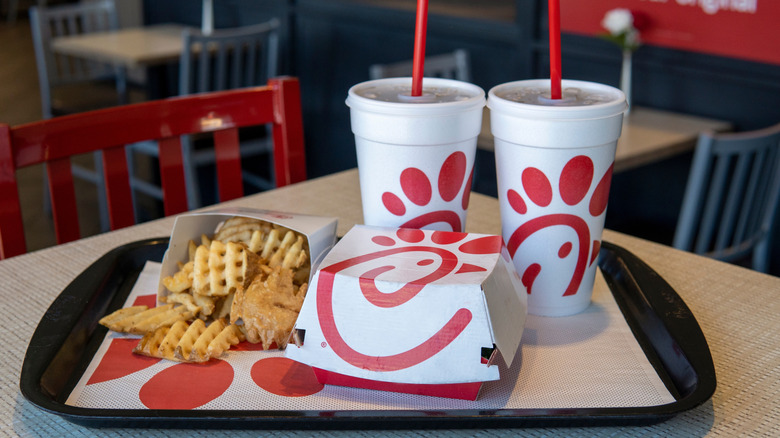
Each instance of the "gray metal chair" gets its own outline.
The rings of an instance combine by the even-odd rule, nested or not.
[[[744,133],[704,133],[700,135],[696,148],[673,244],[675,248],[691,251],[727,262],[735,262],[752,258],[752,269],[767,273],[773,228],[780,201],[780,123],[768,128]]]
[[[11,25],[15,24],[17,17],[19,9],[19,0],[10,0],[7,2],[8,6],[7,15],[6,19],[8,24]],[[46,0],[38,0],[37,2],[38,6],[46,6]]]
[[[123,68],[55,53],[51,48],[52,40],[57,37],[118,29],[119,25],[116,7],[112,0],[97,1],[48,7],[38,7],[34,6],[30,8],[30,23],[38,73],[43,118],[47,119],[55,116],[85,111],[113,105],[124,104],[128,101],[126,72]],[[108,209],[102,200],[106,199],[101,166],[100,152],[95,152],[94,157],[94,170],[73,164],[73,175],[96,185],[98,193],[100,216],[102,228],[108,230]]]
[[[183,49],[180,61],[179,95],[184,95],[262,85],[278,74],[278,52],[279,48],[278,33],[280,23],[276,18],[264,23],[238,28],[213,30],[208,36],[197,30],[184,30],[183,35]],[[182,147],[189,206],[191,210],[202,205],[197,175],[197,168],[206,164],[214,163],[214,152],[212,148],[194,149],[192,137],[182,138]],[[261,154],[272,154],[270,130],[258,140],[241,142],[241,158]],[[271,170],[269,179],[244,171],[244,182],[261,189],[273,188],[273,175]],[[154,145],[137,145],[134,149],[153,156],[156,152]]]
[[[81,84],[102,84],[109,101],[108,104],[127,104],[127,81],[125,69],[106,63],[102,63],[55,53],[51,47],[53,38],[96,32],[115,30],[120,27],[114,0],[97,1],[49,7],[38,7],[34,6],[30,8],[30,22],[41,93],[42,114],[44,118],[92,109],[96,106],[105,106],[107,102],[95,102],[91,96],[79,95],[71,101],[65,101],[63,97],[57,94],[60,89]]]
[[[453,52],[439,55],[429,56],[425,57],[424,71],[424,75],[430,77],[437,77],[449,79],[455,79],[466,82],[470,82],[470,64],[469,55],[467,51],[463,49],[458,49]],[[391,77],[404,77],[412,75],[413,67],[413,61],[404,61],[400,62],[385,64],[374,64],[369,67],[369,75],[371,79],[377,79]]]

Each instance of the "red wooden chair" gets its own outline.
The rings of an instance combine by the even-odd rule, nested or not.
[[[171,215],[187,211],[187,200],[180,140],[181,135],[212,132],[215,146],[219,200],[224,201],[243,196],[238,136],[238,128],[272,123],[273,127],[275,182],[279,187],[306,179],[299,81],[295,78],[270,79],[267,86],[198,94],[80,113],[13,127],[0,123],[0,259],[26,253],[26,248],[15,169],[46,162],[57,243],[63,243],[80,238],[70,156],[102,150],[111,230],[133,225],[135,221],[124,145],[149,140],[157,140],[159,144],[160,170],[165,215]]]

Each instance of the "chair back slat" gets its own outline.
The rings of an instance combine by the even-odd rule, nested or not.
[[[760,151],[757,155],[751,156],[752,160],[751,164],[749,180],[743,193],[742,203],[739,208],[739,219],[735,227],[733,244],[737,242],[742,242],[748,239],[755,227],[755,222],[760,219],[760,215],[756,211],[754,206],[762,202],[759,197],[759,191],[762,190],[761,185],[763,181],[762,158],[765,154]]]
[[[182,151],[180,138],[177,136],[172,137],[166,137],[159,140],[159,160],[161,180],[163,195],[163,202],[165,215],[168,216],[187,211],[188,207],[186,195],[186,188],[184,176]]]
[[[724,187],[726,186],[726,178],[729,167],[729,159],[721,159],[716,161],[711,177],[711,183],[708,190],[701,219],[701,225],[697,239],[695,250],[697,252],[707,252],[710,248],[717,220],[719,219],[718,214],[722,204]]]
[[[766,225],[761,223],[767,213],[766,211],[771,204],[770,200],[772,195],[771,191],[774,186],[772,181],[779,179],[780,166],[773,166],[773,163],[780,163],[780,146],[774,150],[767,150],[763,155],[761,164],[763,180],[768,183],[760,184],[758,193],[761,197],[761,204],[757,209],[758,212],[754,229],[759,230]]]
[[[768,192],[766,183],[768,180],[768,170],[767,166],[772,164],[765,162],[769,151],[760,151],[755,157],[755,162],[756,184],[751,192],[744,195],[746,200],[753,200],[751,205],[744,204],[743,208],[749,212],[746,228],[747,234],[755,234],[760,231],[762,216],[766,206]]]
[[[722,260],[733,262],[751,257],[754,269],[765,272],[768,266],[769,248],[780,202],[780,123],[771,127],[751,132],[721,134],[705,133],[700,136],[695,153],[673,244],[677,248],[688,250]]]
[[[74,64],[78,65],[79,60],[69,56],[58,54],[49,50],[48,57],[53,58],[51,74],[51,81],[54,83],[65,83],[69,81],[72,76],[74,76],[73,70],[75,70]],[[42,23],[41,25],[47,28],[53,25],[53,31],[50,36],[52,38],[75,34],[75,31],[70,24],[67,18],[65,20],[57,19],[52,23]],[[51,44],[50,40],[45,43]]]
[[[76,240],[80,237],[80,232],[75,192],[71,167],[70,158],[60,158],[62,159],[49,160],[46,167],[56,236],[58,243],[64,243]]]
[[[712,142],[710,138],[700,136],[695,150],[683,200],[674,237],[673,246],[680,249],[691,250],[693,246],[695,234],[701,217],[701,209],[704,202],[704,197],[699,195],[706,189],[706,182],[711,171],[712,159],[710,153]]]
[[[238,129],[272,123],[274,130],[274,154],[277,173],[284,176],[279,187],[306,179],[299,84],[296,78],[277,78],[269,81],[268,86],[247,88],[152,101],[69,115],[13,127],[0,124],[0,237],[0,255],[4,258],[25,252],[19,197],[15,179],[16,169],[42,163],[46,164],[58,243],[62,243],[79,238],[78,215],[70,161],[71,156],[96,151],[103,151],[102,163],[109,201],[112,230],[134,223],[132,200],[125,149],[122,145],[154,140],[158,142],[163,198],[166,216],[187,211],[186,185],[184,176],[181,137],[192,134],[213,136],[217,167],[220,202],[243,196]],[[300,165],[303,169],[290,169]]]
[[[104,149],[102,158],[107,202],[111,229],[117,229],[132,225],[134,224],[134,212],[132,195],[130,185],[126,154],[124,146],[119,146],[110,148]]]
[[[274,94],[275,101],[274,106],[277,110],[275,123],[273,127],[275,184],[280,187],[307,179],[306,172],[302,118],[297,115],[301,113],[301,106],[300,89],[297,83],[278,81],[272,84],[281,92]]]
[[[216,64],[216,84],[215,86],[216,90],[223,90],[229,88],[228,75],[229,59],[228,54],[231,47],[224,45],[220,45],[218,49]],[[234,54],[233,58],[238,58],[241,56]],[[235,86],[232,88],[237,88],[240,86]]]
[[[211,76],[211,66],[209,53],[211,49],[207,44],[201,44],[201,48],[198,54],[198,68],[201,73],[198,78],[198,85],[196,91],[199,92],[205,92],[210,88],[209,79]]]
[[[11,145],[10,126],[0,124],[0,259],[27,252],[24,235],[20,201],[18,194],[18,187],[15,174],[16,170],[14,166],[6,163],[13,163],[13,151]]]
[[[247,40],[241,44],[245,44],[244,55],[246,59],[242,69],[241,56],[234,56],[233,70],[234,76],[233,83],[233,87],[237,87],[257,76],[259,71],[262,71],[262,66],[260,68],[256,65],[269,57],[258,56],[258,52],[263,52],[267,51],[263,42],[259,41]]]
[[[242,197],[244,193],[241,179],[231,178],[231,175],[241,174],[241,158],[238,131],[237,127],[214,132],[214,139],[215,143],[219,143],[221,147],[215,150],[215,157],[217,172],[219,195],[219,200],[228,200]]]
[[[723,250],[734,243],[735,224],[745,202],[744,196],[746,193],[747,178],[749,174],[750,156],[739,156],[737,160],[733,173],[733,177],[723,208],[719,227],[717,237],[714,244],[714,250],[719,251]]]

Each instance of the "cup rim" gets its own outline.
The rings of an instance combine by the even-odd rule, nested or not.
[[[370,99],[359,95],[357,91],[362,88],[382,84],[411,84],[413,79],[409,77],[398,77],[396,78],[383,78],[362,82],[352,86],[348,92],[348,96],[345,103],[350,109],[385,114],[412,116],[419,115],[423,116],[440,115],[462,112],[474,108],[483,108],[486,102],[485,91],[480,87],[471,83],[452,79],[424,77],[423,82],[423,89],[427,86],[456,87],[472,95],[468,99],[449,102],[427,102],[423,103],[391,102]]]
[[[628,110],[625,94],[617,88],[594,82],[575,80],[562,80],[562,88],[577,88],[614,94],[615,99],[607,102],[592,105],[572,106],[551,106],[531,104],[512,101],[498,96],[497,93],[505,89],[520,86],[528,86],[550,89],[550,79],[532,79],[509,82],[497,85],[488,91],[487,106],[490,110],[522,118],[558,120],[590,120],[614,117],[622,115]]]

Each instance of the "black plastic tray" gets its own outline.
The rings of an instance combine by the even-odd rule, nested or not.
[[[662,421],[699,405],[710,398],[716,387],[715,371],[706,341],[693,315],[679,296],[662,278],[637,257],[621,247],[604,242],[600,253],[599,266],[621,310],[648,358],[675,399],[671,404],[648,407],[548,409],[331,411],[300,411],[93,409],[69,406],[64,403],[91,360],[107,331],[97,321],[106,313],[121,307],[147,260],[160,261],[168,244],[168,239],[152,239],[128,244],[108,252],[76,278],[54,301],[41,320],[30,342],[22,368],[20,386],[23,395],[36,406],[78,424],[96,427],[130,427],[320,429],[332,428],[349,429],[475,428],[648,424]]]

